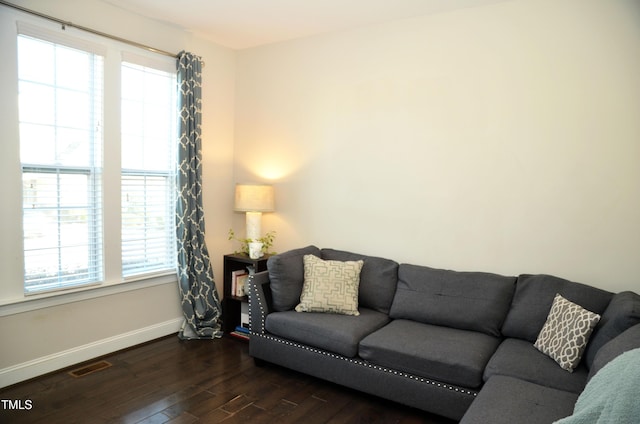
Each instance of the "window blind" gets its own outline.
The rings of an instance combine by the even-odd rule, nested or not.
[[[103,57],[95,52],[69,46],[68,40],[59,43],[49,34],[46,39],[34,38],[29,31],[23,31],[18,37],[19,111],[20,149],[23,182],[24,286],[26,293],[31,293],[95,283],[103,278],[101,187]]]
[[[175,156],[177,140],[176,127],[176,81],[175,72],[168,72],[166,66],[154,66],[150,60],[138,61],[134,55],[126,55],[121,67],[122,83],[122,189],[122,268],[124,278],[147,273],[169,270],[174,271],[176,266],[175,217]]]

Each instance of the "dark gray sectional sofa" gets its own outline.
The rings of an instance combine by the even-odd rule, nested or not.
[[[398,263],[393,260],[310,246],[270,257],[267,270],[250,278],[250,353],[256,360],[269,362],[465,423],[550,423],[573,414],[576,401],[591,378],[612,360],[623,353],[640,347],[640,296],[632,292],[613,293],[548,275],[522,275],[512,277],[480,272],[459,272]],[[303,256],[310,254],[329,261],[363,261],[358,292],[358,316],[313,312],[296,312],[294,308],[300,300],[304,278]],[[565,371],[552,359],[533,346],[546,321],[556,293],[601,316],[578,365],[572,372]]]

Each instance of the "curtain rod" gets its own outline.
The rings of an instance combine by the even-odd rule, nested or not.
[[[63,30],[67,27],[73,27],[80,30],[121,42],[140,48],[156,53],[175,58],[179,57],[176,54],[152,47],[133,41],[116,36],[66,21],[35,11],[1,0],[0,0],[0,4],[30,14],[53,21],[61,25]]]

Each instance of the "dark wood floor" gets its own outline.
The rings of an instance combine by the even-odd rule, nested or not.
[[[101,358],[112,364],[111,367],[77,378],[71,376],[64,370],[0,390],[0,423],[209,423],[354,423],[415,423],[448,424],[452,421],[351,390],[273,365],[257,367],[248,353],[248,345],[244,342],[228,338],[212,341],[181,341],[174,335]],[[20,405],[26,409],[8,410],[5,400],[11,400],[14,407]]]

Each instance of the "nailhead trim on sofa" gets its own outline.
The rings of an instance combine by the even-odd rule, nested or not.
[[[312,347],[281,339],[265,334],[251,332],[252,336],[260,337],[283,344],[312,352],[317,354],[321,354],[335,359],[339,359],[347,362],[384,372],[396,375],[427,384],[472,396],[477,396],[477,392],[472,391],[443,383],[430,380],[425,378],[386,368],[357,359],[349,358],[326,351],[317,349]]]

